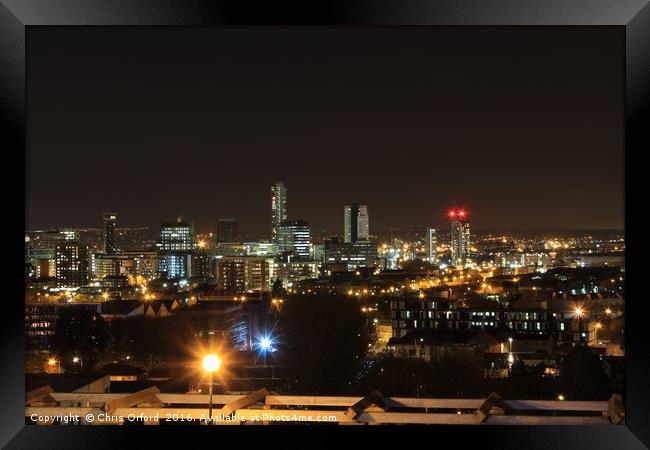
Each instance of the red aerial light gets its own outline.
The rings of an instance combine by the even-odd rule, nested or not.
[[[463,210],[459,211],[458,213],[460,217],[464,217],[466,214],[467,213]]]
[[[451,218],[455,217],[456,213],[456,211],[454,210],[450,210],[448,213],[449,217],[453,217]]]

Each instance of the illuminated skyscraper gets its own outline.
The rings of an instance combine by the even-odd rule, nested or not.
[[[272,219],[271,217],[272,225],[272,232],[271,239],[273,243],[278,243],[278,234],[279,228],[282,222],[287,219],[287,198],[286,189],[284,182],[278,181],[271,186],[271,191],[272,195],[271,199]]]
[[[353,203],[344,207],[344,239],[345,243],[352,243],[368,241],[369,233],[369,222],[368,209],[366,205],[360,205],[356,203]]]
[[[159,271],[168,278],[190,277],[191,273],[191,256],[196,247],[194,240],[193,228],[191,224],[182,222],[166,223],[161,226],[161,232],[160,239],[157,246],[159,261]]]
[[[426,233],[426,247],[427,259],[429,263],[433,264],[437,262],[437,233],[435,228],[427,228]]]
[[[115,240],[115,236],[117,217],[116,213],[103,213],[104,231],[104,252],[107,254],[116,254]]]
[[[309,260],[310,256],[310,245],[311,243],[309,222],[300,220],[286,220],[281,223],[278,229],[278,245],[280,253],[291,252],[297,255],[300,260]]]
[[[451,227],[450,240],[451,256],[452,264],[456,266],[462,266],[466,263],[469,256],[470,246],[470,225],[468,219],[468,213],[462,209],[448,211],[448,215],[450,219],[450,229]]]

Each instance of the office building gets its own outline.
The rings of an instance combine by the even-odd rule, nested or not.
[[[65,241],[70,241],[79,242],[79,231],[78,229],[70,228],[62,228],[61,230],[60,228],[60,233],[63,237],[64,242]]]
[[[469,257],[470,249],[470,225],[468,219],[468,214],[465,210],[459,209],[461,210],[453,210],[449,212],[450,226],[451,231],[450,236],[451,260],[453,265],[458,266],[464,266]]]
[[[346,269],[351,271],[361,267],[374,267],[378,265],[378,253],[376,243],[368,242],[343,243],[336,239],[330,239],[324,241],[324,263],[328,265],[345,265]]]
[[[217,226],[217,243],[234,243],[238,242],[237,227],[237,221],[234,219],[219,219]]]
[[[101,303],[76,303],[25,303],[25,335],[27,347],[30,351],[40,351],[51,350],[52,342],[51,338],[56,332],[56,328],[59,323],[59,318],[64,311],[69,310],[75,310],[79,311],[84,310],[93,313],[99,314],[101,310]]]
[[[111,255],[116,253],[116,249],[115,236],[117,221],[117,217],[116,213],[103,213],[104,233],[104,253]]]
[[[310,249],[311,239],[309,222],[300,220],[286,220],[280,223],[278,230],[278,249],[281,254],[291,256],[292,254],[300,260],[310,260]]]
[[[273,258],[246,256],[229,256],[218,259],[217,280],[218,289],[222,291],[224,294],[233,295],[249,292],[261,292],[269,291],[274,280],[275,262]]]
[[[158,263],[158,256],[156,252],[147,250],[139,250],[136,249],[127,251],[122,254],[132,259],[133,263],[132,275],[141,276],[150,279],[155,279],[159,272]]]
[[[192,255],[191,274],[193,278],[202,280],[206,282],[215,277],[215,259],[213,255],[208,252],[205,248],[198,248],[196,252]]]
[[[248,242],[243,244],[246,250],[246,255],[255,256],[270,256],[278,254],[278,248],[277,244],[273,243],[265,242]]]
[[[57,287],[81,287],[87,285],[89,281],[90,251],[89,246],[83,246],[73,242],[57,245],[55,250],[56,278]]]
[[[435,264],[437,261],[437,232],[435,228],[427,228],[426,233],[426,237],[425,241],[426,245],[426,251],[427,261],[431,264]]]
[[[347,243],[363,242],[368,241],[369,235],[369,222],[368,209],[366,205],[360,205],[356,203],[353,203],[344,207],[344,241]]]
[[[276,262],[273,280],[278,279],[280,280],[285,288],[293,286],[296,282],[308,279],[317,278],[319,265],[318,261],[295,261],[291,262]]]
[[[282,222],[287,219],[287,196],[286,189],[283,182],[275,182],[271,187],[271,210],[272,234],[271,238],[272,242],[277,243],[278,241],[278,234],[279,228]]]
[[[26,240],[26,249],[35,250],[51,251],[53,256],[55,247],[63,242],[62,241],[78,241],[78,234],[77,230],[68,228],[62,229],[42,230],[27,232],[26,237],[29,241]]]
[[[160,239],[157,245],[159,251],[168,252],[178,252],[176,251],[186,252],[193,251],[196,246],[194,239],[193,227],[189,223],[181,222],[176,222],[174,223],[166,223],[161,226],[161,230]]]
[[[163,277],[170,278],[182,278],[191,276],[192,253],[196,247],[194,240],[193,228],[190,223],[180,222],[168,223],[162,225],[160,239],[157,245],[158,255],[158,270]]]

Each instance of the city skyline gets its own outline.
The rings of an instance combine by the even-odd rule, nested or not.
[[[444,211],[459,203],[469,208],[476,229],[622,229],[624,224],[622,70],[617,62],[622,56],[623,35],[615,30],[499,30],[486,34],[478,30],[372,30],[262,30],[185,31],[171,39],[159,32],[88,30],[84,41],[65,30],[32,33],[28,76],[30,120],[27,155],[27,228],[95,225],[98,212],[117,210],[122,226],[157,226],[180,215],[201,227],[223,217],[236,217],[242,233],[269,233],[268,186],[277,179],[284,180],[290,195],[290,218],[308,220],[314,229],[340,233],[340,207],[356,200],[371,207],[373,231],[418,224],[435,226],[444,222]],[[134,47],[119,44],[132,41],[130,32],[142,37]]]

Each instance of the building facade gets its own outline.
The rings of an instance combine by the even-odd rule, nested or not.
[[[335,239],[331,239],[324,242],[324,254],[323,263],[327,265],[337,265],[342,264],[346,266],[347,270],[355,270],[361,267],[373,267],[378,265],[378,256],[377,245],[372,242],[343,243]]]
[[[275,262],[274,258],[246,256],[231,256],[219,258],[217,268],[217,285],[219,290],[228,295],[236,295],[251,292],[265,292],[270,290],[274,278],[275,266]]]
[[[271,186],[271,224],[272,222],[271,239],[273,243],[278,243],[279,234],[279,228],[282,222],[287,219],[287,194],[284,182],[278,181]]]
[[[191,276],[191,269],[192,255],[196,247],[194,240],[193,228],[190,223],[179,222],[162,224],[161,229],[160,239],[157,245],[158,257],[158,269],[162,277],[171,278],[182,278]]]
[[[421,299],[417,298],[404,298],[390,301],[393,338],[401,338],[412,332],[427,332],[436,334],[436,330],[463,333],[484,330],[504,330],[509,334],[551,334],[558,343],[570,343],[586,340],[586,323],[576,319],[575,312],[569,309],[551,308],[546,304],[541,302],[536,306],[503,306],[493,301],[484,301],[473,304],[456,299],[444,298]]]
[[[349,243],[364,242],[368,240],[369,236],[369,222],[368,209],[366,205],[360,205],[356,203],[353,203],[344,207],[344,239],[345,243]]]
[[[449,213],[450,223],[450,238],[451,260],[453,265],[458,266],[464,266],[468,259],[470,252],[470,224],[467,217],[467,213],[461,209],[457,211],[452,211]]]
[[[234,243],[238,242],[237,225],[237,221],[234,219],[218,219],[217,230],[217,243]]]
[[[111,255],[117,253],[115,237],[117,222],[117,213],[103,213],[104,234],[103,238],[104,244],[104,253]]]
[[[86,286],[89,281],[90,272],[89,268],[91,255],[89,246],[80,245],[76,243],[72,243],[57,245],[55,251],[56,277],[57,287],[79,287]]]
[[[300,220],[285,220],[280,225],[278,229],[278,251],[283,254],[293,254],[300,260],[310,260],[310,254],[311,236],[309,222]]]
[[[435,228],[427,228],[426,233],[426,237],[425,241],[426,245],[426,253],[427,259],[430,264],[434,264],[437,263],[437,232]]]

